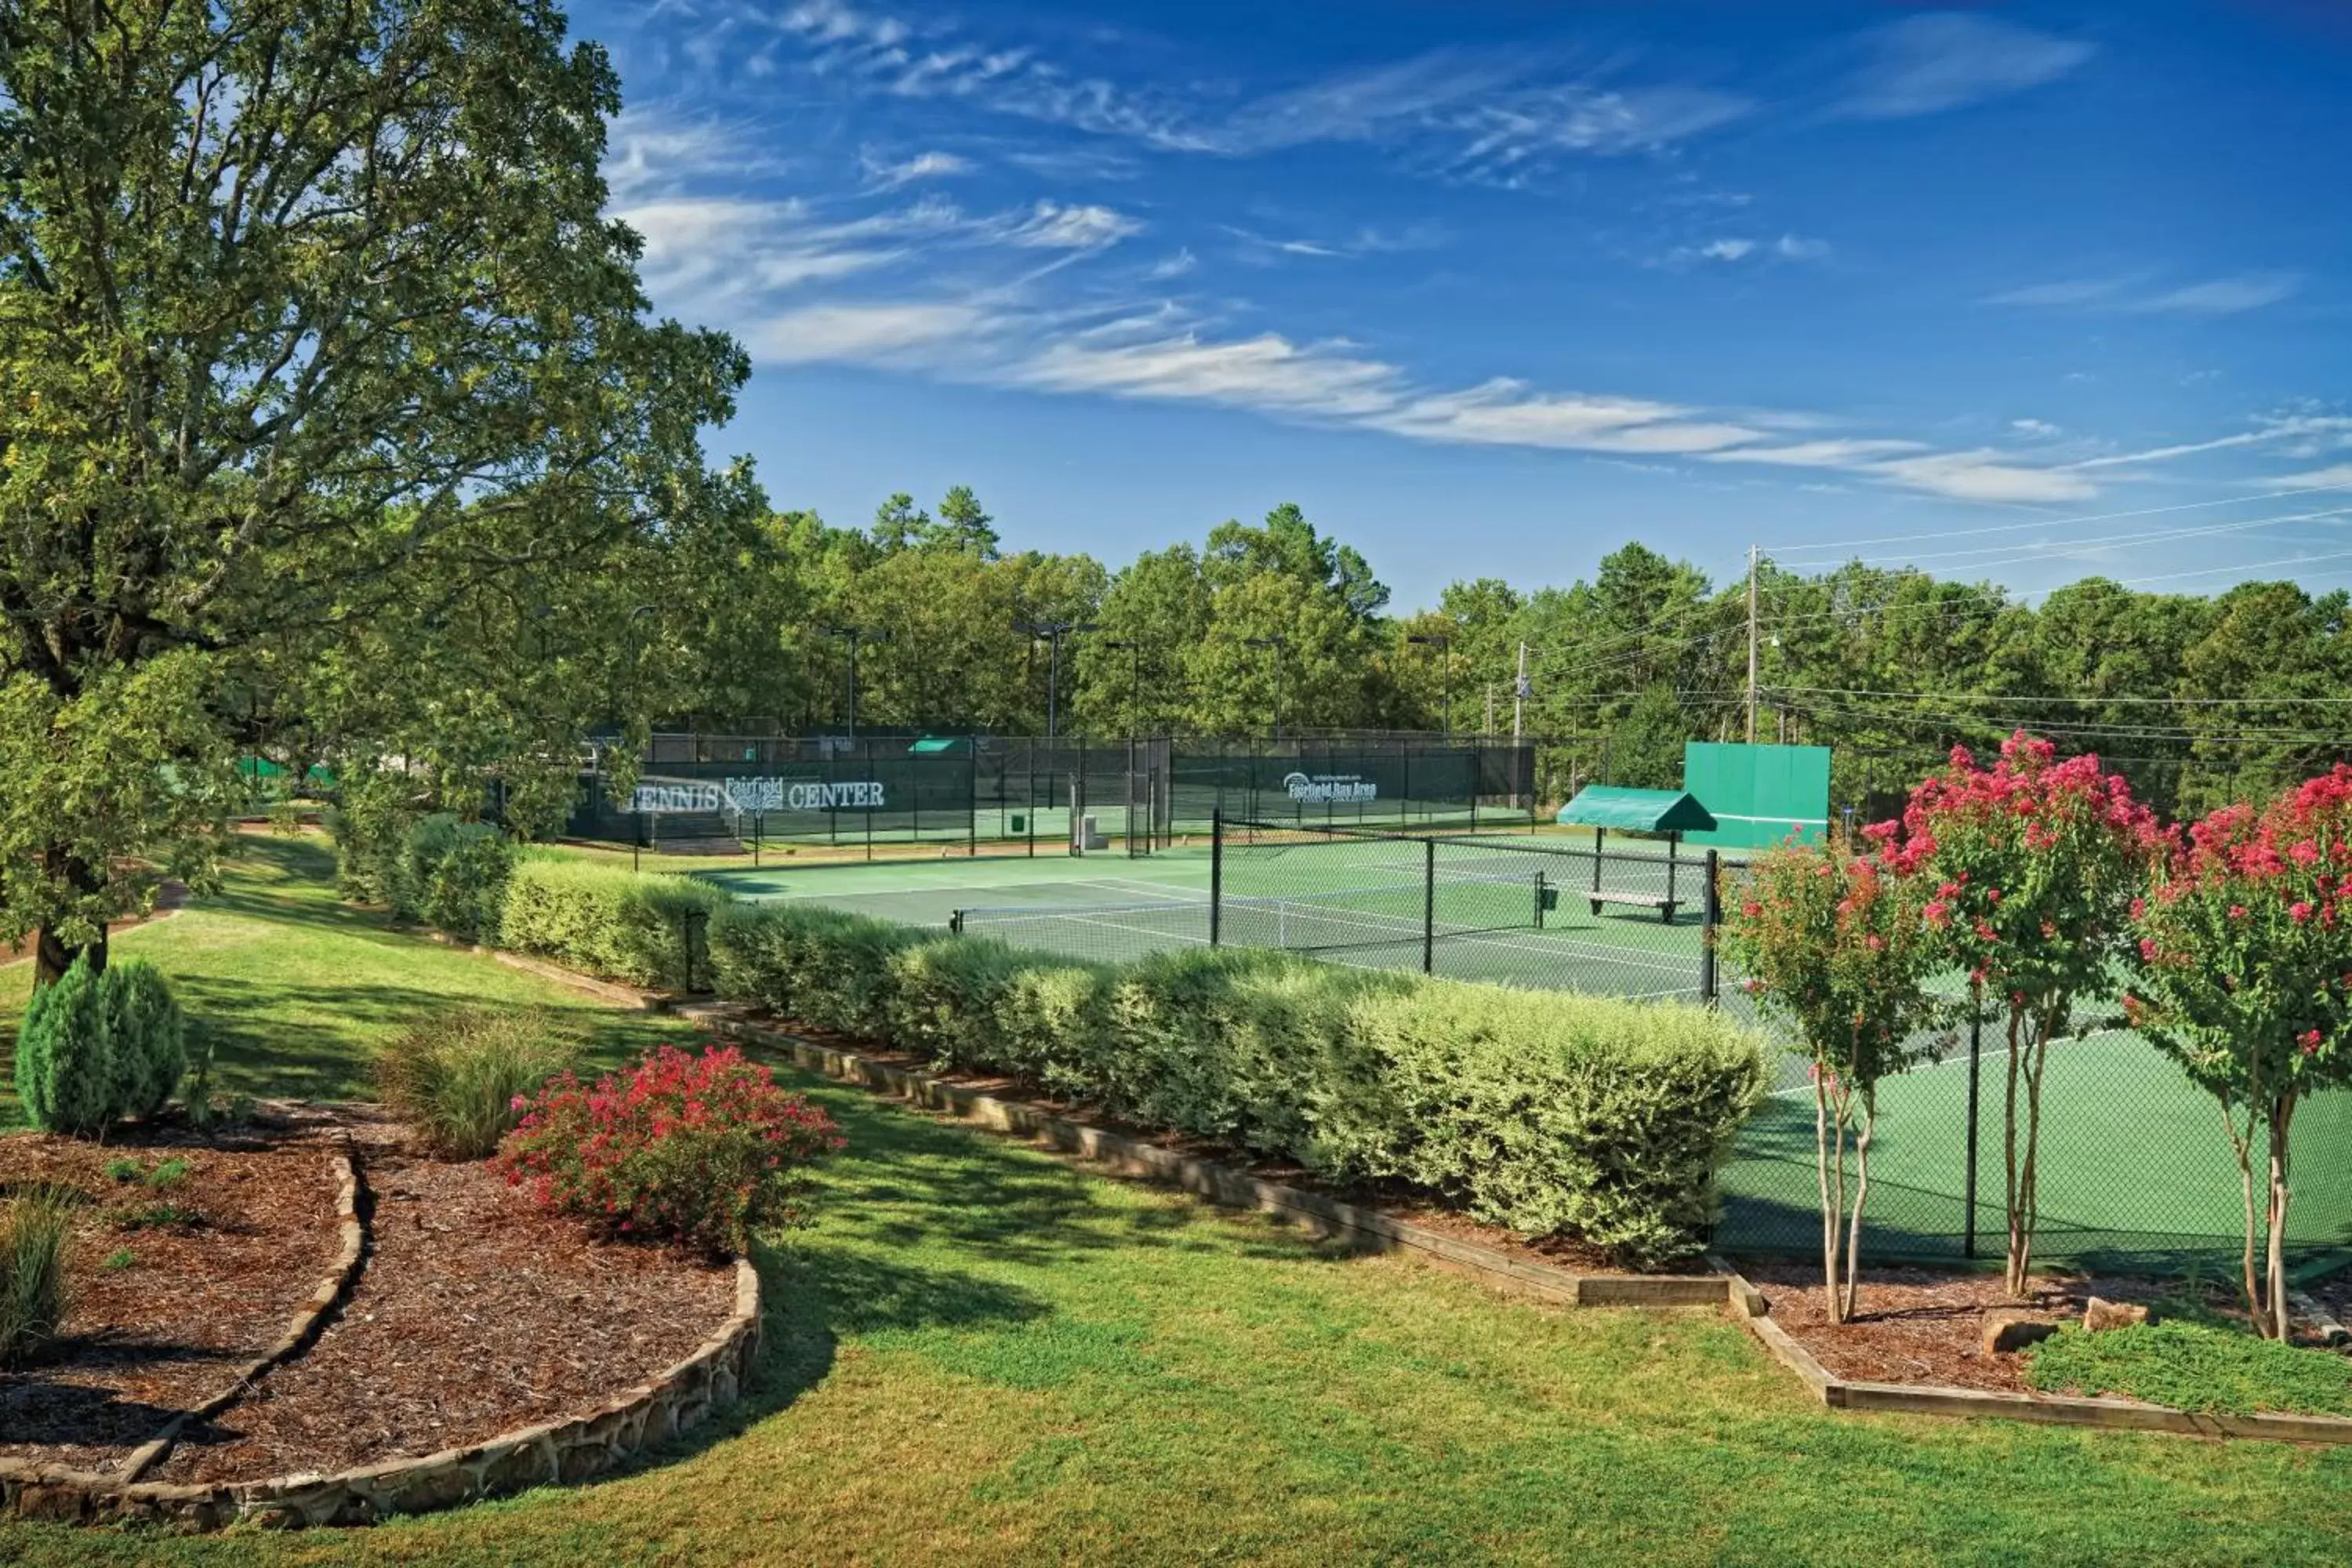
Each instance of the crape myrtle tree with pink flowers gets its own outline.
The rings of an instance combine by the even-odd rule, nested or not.
[[[1806,1044],[1815,1102],[1825,1294],[1832,1321],[1847,1321],[1857,1310],[1859,1251],[1881,1079],[1929,1056],[1938,1005],[1923,984],[1938,959],[1938,945],[1921,917],[1919,879],[1905,873],[1891,822],[1866,831],[1874,847],[1862,852],[1841,836],[1818,845],[1787,845],[1757,858],[1748,889],[1721,931],[1723,947],[1761,1009],[1786,1021]]]
[[[2352,1081],[2352,768],[2340,765],[2258,809],[2246,804],[2224,807],[2197,824],[2159,867],[2147,897],[2133,905],[2134,985],[2124,1001],[2131,1023],[2216,1098],[2242,1175],[2245,1224],[2242,1287],[2249,1313],[2263,1334],[2284,1341],[2288,1332],[2284,1246],[2289,1203],[2289,1135],[2298,1101],[2315,1089]]]
[[[2021,1298],[2028,1289],[2038,1211],[2037,1172],[2043,1075],[2051,1042],[2067,1033],[2079,1003],[2115,994],[2120,962],[2132,948],[2131,909],[2166,841],[2147,807],[2135,800],[2125,779],[2104,772],[2094,754],[2057,760],[2053,743],[2019,731],[2003,742],[1994,765],[1982,767],[1966,748],[1954,748],[1948,765],[1914,788],[1904,815],[1899,846],[1889,843],[1889,862],[1923,879],[1930,892],[1920,911],[1946,962],[1966,972],[1971,984],[1971,1006],[1980,1010],[1988,1000],[2007,1023],[2004,1146],[2008,1289]]]

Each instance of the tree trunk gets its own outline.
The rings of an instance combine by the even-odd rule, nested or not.
[[[1874,1087],[1862,1091],[1862,1114],[1856,1146],[1856,1184],[1849,1220],[1845,1258],[1846,1277],[1843,1302],[1837,1318],[1840,1322],[1850,1321],[1858,1310],[1858,1265],[1861,1232],[1869,1184],[1869,1154],[1874,1132]]]
[[[107,930],[101,925],[95,942],[79,945],[67,943],[56,927],[45,925],[37,929],[34,985],[37,990],[62,978],[77,958],[86,956],[92,973],[102,973],[106,965],[108,954]],[[98,892],[103,883],[82,858],[59,847],[44,850],[42,859],[44,872],[51,878],[64,880],[79,893]]]
[[[2026,1250],[2021,1228],[2021,1197],[2018,1152],[2018,1115],[2021,1013],[2013,1005],[2010,1010],[2004,1103],[2004,1152],[2005,1203],[2008,1237],[2006,1286],[2011,1299],[2022,1299],[2023,1288],[2018,1265],[2021,1252]]]
[[[2272,1107],[2269,1162],[2268,1232],[2266,1258],[2267,1297],[2260,1327],[2266,1335],[2284,1343],[2289,1339],[2291,1330],[2284,1258],[2284,1235],[2291,1194],[2288,1175],[2290,1126],[2296,1102],[2294,1093],[2280,1095]]]
[[[2008,1263],[2008,1288],[2013,1299],[2023,1300],[2028,1295],[2038,1212],[2038,1140],[2042,1089],[2049,1044],[2046,1024],[2036,1031],[2025,1049],[2026,1122],[2017,1189],[2016,1210],[2011,1220],[2011,1245]]]
[[[2251,1141],[2260,1105],[2258,1099],[2250,1110],[2248,1131],[2242,1136],[2226,1095],[2221,1100],[2224,1120],[2242,1173],[2244,1231],[2242,1258],[2242,1291],[2248,1312],[2259,1325],[2263,1318],[2260,1289],[2256,1270],[2258,1219]]]

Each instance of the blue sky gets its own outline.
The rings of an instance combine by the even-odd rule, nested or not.
[[[646,237],[647,284],[660,310],[737,333],[757,365],[736,421],[712,448],[753,455],[774,502],[861,523],[885,494],[974,484],[1013,546],[1089,551],[1111,563],[1288,500],[1361,549],[1411,608],[1458,576],[1565,584],[1633,537],[1732,576],[1752,542],[1799,565],[1854,552],[2040,590],[2089,572],[2201,592],[2249,574],[2352,585],[2352,204],[2342,201],[2352,107],[2352,17],[2323,0],[2192,5],[1274,4],[937,5],[927,0],[668,0],[575,8],[574,26],[614,50],[627,97],[608,160],[614,208]]]

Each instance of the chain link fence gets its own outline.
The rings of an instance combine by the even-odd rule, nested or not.
[[[1621,836],[1607,849],[1549,835],[1422,834],[1254,820],[1218,821],[1207,895],[1105,907],[961,910],[957,928],[1069,956],[1117,962],[1190,944],[1277,948],[1334,963],[1721,1008],[1759,1030],[1773,1057],[1771,1088],[1720,1175],[1717,1246],[1733,1251],[1809,1252],[1820,1246],[1813,1094],[1806,1056],[1716,957],[1720,910],[1741,896],[1747,861]],[[2089,1004],[2047,1053],[2038,1163],[2039,1257],[2090,1267],[2137,1269],[2226,1268],[2243,1237],[2241,1179],[2216,1101],[2102,1003]],[[1998,1258],[2005,1247],[2010,1055],[2005,1012],[1977,1014],[1963,978],[1942,977],[1950,1020],[1916,1039],[1925,1061],[1881,1084],[1864,1249],[1876,1259]],[[2352,1092],[2315,1095],[2296,1114],[2288,1246],[2302,1255],[2352,1246]]]

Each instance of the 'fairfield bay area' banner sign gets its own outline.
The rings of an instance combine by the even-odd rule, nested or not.
[[[1357,774],[1309,774],[1300,772],[1291,772],[1283,778],[1283,787],[1290,799],[1300,804],[1360,804],[1374,801],[1378,796],[1378,784]]]

